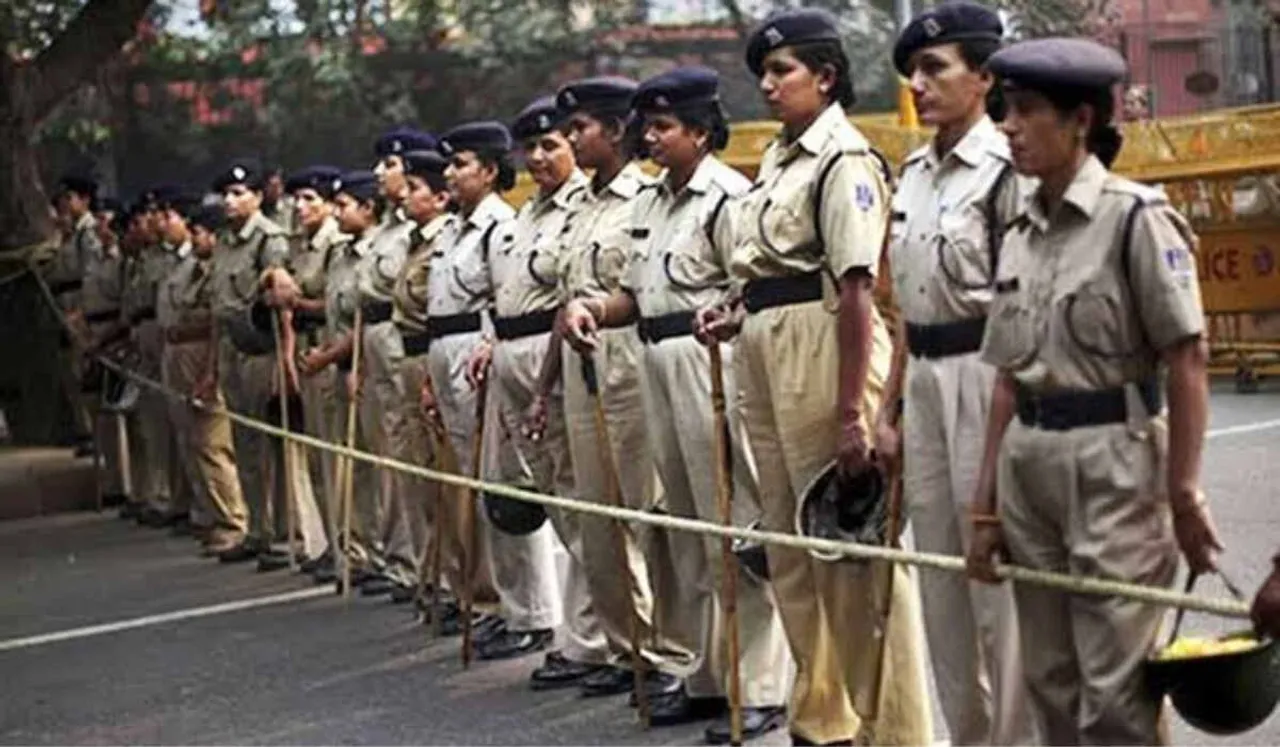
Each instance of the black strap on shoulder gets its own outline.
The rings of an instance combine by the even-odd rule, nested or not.
[[[984,200],[983,209],[987,232],[987,244],[990,264],[991,278],[995,277],[1004,236],[1005,226],[997,209],[997,204],[1004,189],[1012,175],[1012,164],[1006,163],[1001,170]]]
[[[495,219],[489,225],[486,229],[482,237],[482,256],[487,265],[489,261],[491,238],[493,233],[497,226],[499,221]]]
[[[841,152],[829,160],[823,167],[815,184],[815,192],[813,201],[814,209],[813,217],[816,237],[816,248],[819,254],[825,253],[825,240],[822,234],[821,220],[823,199],[827,180],[834,168],[843,158],[845,153]],[[873,148],[869,148],[866,153],[874,158],[877,162],[887,185],[891,188],[894,180],[891,167],[887,159],[880,152]]]
[[[1145,204],[1141,198],[1136,198],[1126,215],[1121,240],[1120,261],[1122,276],[1126,286],[1133,296],[1134,291],[1131,285],[1131,257],[1132,251],[1131,247],[1137,218]]]
[[[722,211],[729,198],[728,194],[724,193],[720,197],[713,209],[705,226],[706,235],[710,246],[715,247],[715,227]]]

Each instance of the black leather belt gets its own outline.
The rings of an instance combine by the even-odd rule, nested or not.
[[[496,337],[500,340],[512,340],[541,334],[549,332],[553,329],[558,308],[554,308],[513,317],[493,317],[493,323]]]
[[[51,293],[56,296],[72,292],[81,290],[83,286],[83,280],[70,280],[51,284],[50,289]]]
[[[393,304],[388,301],[371,301],[365,303],[362,308],[363,323],[368,324],[378,324],[391,320],[393,309]]]
[[[481,317],[478,311],[458,314],[442,316],[428,316],[427,325],[431,339],[438,339],[454,335],[476,332],[481,330]]]
[[[136,310],[131,313],[130,318],[131,324],[137,324],[141,322],[155,320],[157,315],[155,307],[148,307]]]
[[[1019,387],[1016,394],[1016,409],[1019,420],[1024,425],[1050,431],[1062,431],[1077,428],[1126,422],[1129,416],[1124,386],[1100,390],[1084,391],[1063,391],[1039,395]],[[1141,398],[1149,416],[1159,413],[1163,404],[1161,391],[1157,379],[1151,378],[1137,384]]]
[[[913,356],[932,359],[956,356],[971,353],[981,349],[987,318],[983,317],[956,322],[926,325],[906,323],[906,337],[908,349]]]
[[[402,343],[405,356],[418,356],[426,353],[429,349],[431,338],[431,334],[428,332],[406,333],[402,331]]]
[[[98,324],[118,320],[120,313],[119,309],[112,309],[88,313],[85,316],[86,321],[91,324]]]
[[[641,341],[647,344],[655,344],[670,338],[692,335],[695,316],[694,312],[685,311],[651,317],[642,317],[637,324],[637,330]]]
[[[821,270],[806,274],[753,280],[745,285],[743,298],[745,307],[749,313],[754,313],[774,307],[804,303],[820,300],[823,295]]]

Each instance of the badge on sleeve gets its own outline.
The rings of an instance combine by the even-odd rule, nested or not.
[[[1188,287],[1195,268],[1190,252],[1186,246],[1179,245],[1163,249],[1162,256],[1164,262],[1180,286],[1184,288]]]
[[[873,190],[869,184],[860,183],[855,186],[855,203],[859,208],[865,212],[870,210],[875,204],[875,198]]]

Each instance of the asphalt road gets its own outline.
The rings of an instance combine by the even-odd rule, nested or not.
[[[330,595],[288,599],[257,608],[207,613],[212,605],[284,595],[313,588],[287,572],[264,575],[198,558],[192,542],[94,514],[79,514],[0,524],[0,744],[697,744],[704,725],[642,731],[624,698],[584,701],[571,692],[532,693],[524,683],[541,656],[497,664],[480,662],[465,672],[458,663],[456,638],[432,643],[407,608],[356,598],[348,604]],[[1213,435],[1207,445],[1204,481],[1228,549],[1222,564],[1249,593],[1259,585],[1280,542],[1280,391],[1241,396],[1222,389],[1213,396]],[[1252,732],[1227,739],[1212,738],[1175,721],[1173,737],[1180,744],[1280,744],[1280,715]],[[1223,631],[1240,624],[1189,614],[1187,633]],[[82,634],[65,640],[31,639],[71,629]],[[774,733],[761,744],[786,744],[785,734]],[[122,622],[129,624],[84,632],[85,627]],[[1206,580],[1203,593],[1226,593]],[[938,718],[939,740],[947,738]]]

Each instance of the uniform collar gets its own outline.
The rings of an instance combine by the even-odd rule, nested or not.
[[[192,254],[192,245],[189,240],[182,243],[176,250],[175,255],[181,259],[185,259]]]
[[[451,213],[446,212],[437,216],[418,229],[420,235],[426,243],[431,243],[443,230],[450,222],[453,217]]]
[[[310,249],[321,250],[331,243],[340,232],[337,221],[333,216],[329,216],[324,219],[321,225],[317,230],[309,239],[307,244]]]
[[[609,192],[625,200],[633,199],[645,186],[645,177],[643,172],[633,160],[625,166],[606,187],[604,191]]]
[[[848,124],[844,109],[837,104],[831,104],[813,121],[805,131],[794,143],[789,146],[785,143],[785,134],[780,131],[778,138],[788,150],[790,156],[802,150],[814,156],[818,155],[841,123]]]
[[[87,211],[76,220],[75,229],[78,233],[80,231],[91,230],[97,224],[91,211]]]
[[[660,188],[666,196],[673,197],[688,191],[698,195],[704,195],[712,186],[714,179],[714,173],[716,168],[714,156],[708,155],[702,158],[689,180],[678,194],[671,189],[668,179],[670,173],[664,170],[659,181]]]
[[[242,241],[246,241],[250,239],[254,233],[261,229],[262,224],[266,219],[262,212],[259,210],[252,215],[243,225],[236,235]]]
[[[572,209],[572,204],[571,200],[574,193],[589,185],[589,178],[579,169],[575,168],[569,178],[548,198],[544,200],[561,209]]]
[[[1078,171],[1063,196],[1063,204],[1072,206],[1087,219],[1092,218],[1103,189],[1109,175],[1108,171],[1094,155],[1089,155]],[[1041,201],[1037,198],[1029,201],[1027,212],[1029,218],[1042,230],[1047,229],[1050,219],[1044,212]]]
[[[972,168],[980,165],[985,156],[991,152],[993,144],[998,144],[1003,137],[989,116],[985,115],[975,123],[946,155],[940,159],[932,143],[926,147],[926,159],[930,167],[936,169],[946,160],[953,156]]]
[[[478,229],[484,229],[491,223],[497,221],[500,213],[506,204],[497,193],[489,193],[465,219],[467,224]]]

